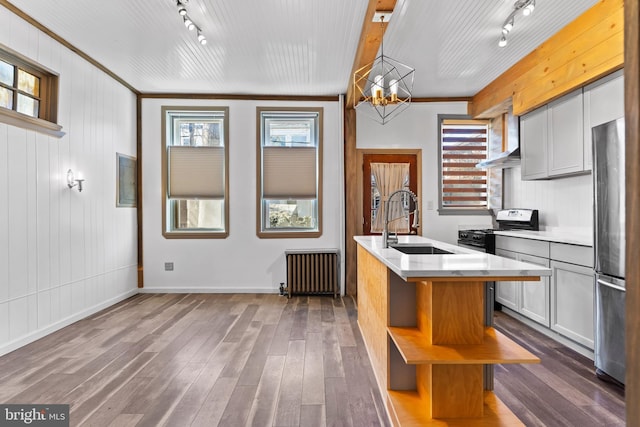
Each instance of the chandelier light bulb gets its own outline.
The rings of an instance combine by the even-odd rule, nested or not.
[[[205,39],[204,37],[200,40],[199,41],[201,45],[206,45],[207,43],[206,37]]]
[[[506,35],[502,35],[502,36],[499,41],[498,46],[501,47],[505,47],[507,44],[507,40],[505,36]]]
[[[179,15],[184,16],[187,14],[187,9],[182,6],[181,5],[178,9],[178,11]]]

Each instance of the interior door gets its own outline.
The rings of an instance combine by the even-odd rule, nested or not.
[[[417,154],[370,154],[363,154],[363,234],[367,235],[378,234],[381,232],[371,228],[383,202],[374,174],[372,172],[372,163],[403,164],[408,164],[409,168],[408,175],[404,181],[401,188],[405,188],[412,191],[419,197],[417,193]],[[417,229],[411,227],[413,220],[413,214],[410,215],[409,222],[409,232],[400,234],[417,234]],[[409,208],[411,212],[415,211],[415,207],[411,201]]]

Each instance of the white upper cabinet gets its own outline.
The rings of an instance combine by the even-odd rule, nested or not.
[[[591,131],[592,127],[617,119],[624,116],[624,84],[623,69],[616,72],[599,80],[584,88],[584,140],[585,168],[590,170],[592,166],[592,135]]]
[[[523,180],[547,179],[584,173],[588,173],[592,166],[591,129],[595,126],[624,116],[624,87],[622,69],[585,87],[575,91],[520,117],[521,171]]]
[[[583,163],[584,159],[583,122],[583,106],[582,89],[571,93],[553,102],[548,105],[548,136],[547,149],[548,159],[547,172],[550,177],[578,173],[584,171]]]
[[[547,178],[547,141],[548,137],[547,126],[547,106],[544,106],[525,115],[520,118],[520,138],[521,160],[521,172],[523,180],[529,180]]]

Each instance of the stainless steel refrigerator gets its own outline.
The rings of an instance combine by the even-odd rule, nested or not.
[[[595,358],[596,373],[602,378],[607,379],[611,377],[624,384],[625,368],[625,191],[625,171],[624,118],[615,120],[592,128],[593,144],[594,214],[594,245],[595,257],[594,269],[596,293]]]

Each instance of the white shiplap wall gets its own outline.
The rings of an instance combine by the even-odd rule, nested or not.
[[[135,156],[135,94],[72,52],[4,8],[0,8],[0,41],[10,48],[60,74],[59,121],[67,135],[58,138],[0,123],[0,354],[3,354],[137,292],[137,237],[135,208],[115,208],[115,162],[116,152]],[[84,191],[69,190],[66,185],[66,172],[70,167],[86,178]]]

